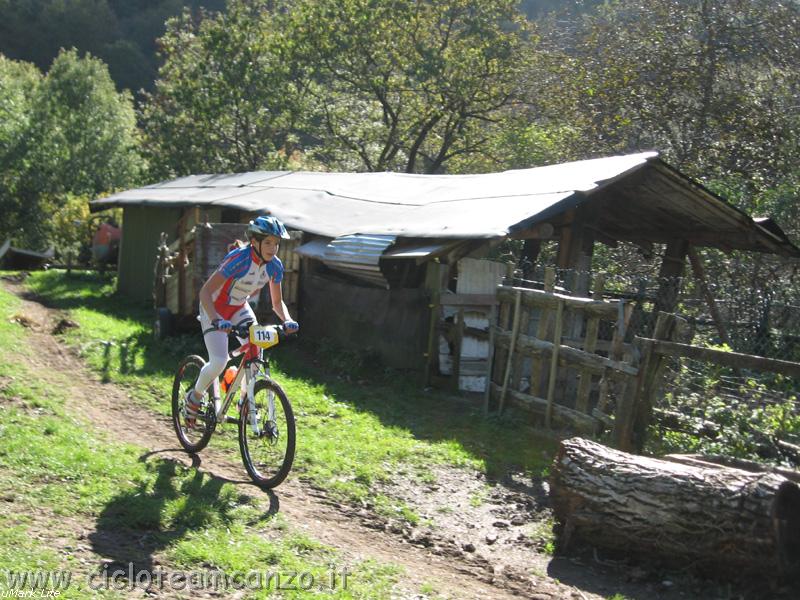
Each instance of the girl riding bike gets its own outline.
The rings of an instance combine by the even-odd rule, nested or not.
[[[298,323],[293,320],[283,299],[281,286],[284,270],[282,263],[276,255],[280,244],[280,240],[290,238],[285,227],[277,218],[270,216],[261,216],[249,222],[246,232],[249,243],[230,251],[218,268],[205,283],[199,293],[199,318],[210,360],[203,366],[193,389],[186,393],[186,408],[187,424],[192,424],[203,408],[203,396],[214,379],[221,374],[228,361],[228,335],[233,327],[247,322],[256,323],[256,317],[247,300],[268,283],[273,310],[283,322],[286,333],[295,333],[299,328]]]

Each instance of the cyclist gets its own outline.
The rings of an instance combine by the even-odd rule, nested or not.
[[[201,410],[203,395],[214,379],[222,373],[228,361],[228,335],[233,327],[246,322],[256,322],[256,316],[246,300],[268,283],[273,310],[283,322],[287,333],[295,333],[299,328],[298,323],[293,320],[283,299],[281,286],[284,270],[282,263],[276,255],[279,248],[280,240],[290,238],[281,220],[271,216],[261,216],[249,222],[246,232],[249,243],[238,242],[238,247],[227,254],[218,268],[204,284],[199,293],[199,319],[210,359],[201,370],[194,387],[187,394],[185,404],[186,408],[187,424],[191,426]]]

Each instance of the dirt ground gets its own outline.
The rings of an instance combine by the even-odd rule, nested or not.
[[[44,378],[50,373],[69,373],[69,407],[115,439],[147,449],[141,460],[170,460],[192,467],[238,486],[241,494],[254,498],[265,511],[280,512],[290,525],[337,549],[347,560],[373,559],[401,566],[406,571],[397,598],[426,598],[415,592],[423,581],[433,583],[439,596],[456,599],[511,598],[591,600],[619,595],[630,600],[703,598],[776,597],[771,591],[740,591],[724,586],[615,561],[594,553],[580,557],[554,557],[545,554],[540,529],[551,525],[547,483],[510,472],[502,481],[487,481],[482,474],[461,469],[437,467],[435,482],[425,486],[399,478],[382,491],[401,499],[419,515],[421,525],[415,528],[374,514],[369,507],[344,505],[333,500],[323,491],[293,476],[273,492],[265,492],[250,484],[238,455],[214,448],[214,442],[199,455],[192,456],[179,449],[170,420],[137,405],[124,387],[99,381],[65,345],[53,346],[51,332],[65,316],[37,302],[16,282],[2,281],[7,289],[23,298],[25,323],[34,344],[48,347],[51,351],[34,353],[33,365]],[[98,570],[104,563],[158,565],[167,572],[170,566],[144,532],[99,530],[94,521],[35,514],[31,533],[66,555],[72,555],[86,572]],[[5,512],[13,511],[13,501],[6,501]]]

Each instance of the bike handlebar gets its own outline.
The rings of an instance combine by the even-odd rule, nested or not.
[[[231,327],[230,332],[240,338],[250,338],[250,327],[255,323],[251,322],[246,322]],[[285,326],[281,325],[274,325],[278,336],[279,342],[283,342],[289,340],[297,336],[297,332],[291,333],[287,332]],[[205,334],[212,331],[219,331],[217,324],[212,322],[211,327],[203,332]]]
[[[254,324],[250,322],[231,327],[231,332],[239,337],[244,338],[249,338],[250,334],[250,326]],[[275,327],[280,341],[285,340],[288,336],[283,325],[276,325]]]

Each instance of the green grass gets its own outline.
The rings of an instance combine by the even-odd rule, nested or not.
[[[20,302],[0,287],[0,490],[0,589],[10,589],[9,573],[61,569],[72,573],[71,584],[59,597],[80,598],[88,594],[115,597],[123,595],[89,589],[87,579],[74,574],[81,569],[74,558],[49,548],[45,537],[28,534],[33,523],[57,536],[76,535],[61,525],[64,518],[75,519],[93,529],[86,541],[97,553],[124,565],[131,560],[131,550],[113,541],[115,535],[142,549],[144,563],[138,562],[135,568],[153,571],[156,557],[164,557],[180,569],[222,570],[229,574],[268,569],[286,578],[293,572],[308,574],[303,583],[316,582],[312,591],[298,588],[285,591],[285,597],[381,598],[389,596],[398,576],[398,568],[365,560],[352,566],[347,588],[326,586],[332,570],[338,573],[346,566],[338,553],[284,523],[262,502],[242,494],[236,485],[167,460],[144,457],[147,449],[111,441],[80,417],[65,410],[67,383],[62,375],[48,374],[54,381],[48,384],[22,360],[34,351],[25,344],[26,330],[12,318],[20,313]],[[77,309],[71,314],[85,326],[93,319],[111,334],[132,326],[122,318],[118,327],[93,313],[86,318]],[[253,592],[255,597],[265,596],[277,586],[276,580]]]

